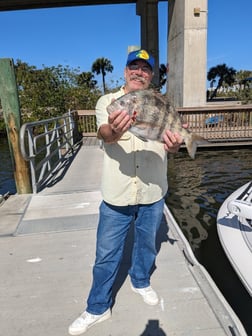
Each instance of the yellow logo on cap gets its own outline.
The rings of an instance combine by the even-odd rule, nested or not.
[[[136,56],[142,59],[146,59],[145,60],[149,59],[149,54],[144,50],[140,50],[140,51]]]

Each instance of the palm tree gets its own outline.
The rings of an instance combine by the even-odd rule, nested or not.
[[[242,85],[248,85],[248,78],[249,80],[252,76],[252,71],[246,70],[240,70],[236,73],[236,77],[237,83],[239,83],[240,85],[244,84]]]
[[[218,80],[218,83],[210,98],[211,99],[216,96],[218,89],[224,84],[231,85],[235,82],[236,78],[236,71],[235,69],[231,67],[227,67],[227,65],[225,64],[221,64],[211,68],[210,69],[207,74],[207,78],[209,82],[210,80],[213,84],[217,77]]]
[[[107,72],[111,72],[112,74],[113,68],[113,67],[110,60],[109,60],[105,58],[98,58],[92,65],[92,72],[96,73],[98,76],[101,72],[102,76],[103,90],[105,94],[106,89],[105,82],[105,77]]]
[[[164,64],[160,64],[159,71],[159,89],[160,89],[164,86],[165,82],[166,84],[168,71],[169,69],[167,64],[167,66]]]
[[[83,72],[77,77],[77,81],[78,85],[83,86],[84,86],[90,89],[94,89],[98,81],[94,80],[94,75],[90,72]]]

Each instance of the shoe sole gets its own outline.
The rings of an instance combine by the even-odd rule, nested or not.
[[[111,315],[111,311],[108,311],[110,312],[100,318],[101,319],[97,320],[86,328],[86,329],[82,331],[78,331],[74,332],[75,331],[70,332],[70,330],[68,331],[70,335],[75,336],[76,336],[80,335],[84,333],[89,329],[95,325],[106,320],[110,318],[112,314]]]
[[[134,293],[136,293],[141,296],[144,302],[149,305],[153,306],[158,304],[159,303],[159,299],[156,299],[158,300],[154,303],[155,302],[146,301],[143,295],[142,295],[138,292],[136,288],[134,288],[131,284],[131,288]]]

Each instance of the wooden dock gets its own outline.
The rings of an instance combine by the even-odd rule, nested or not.
[[[103,152],[98,145],[83,145],[62,175],[56,176],[54,182],[37,194],[21,195],[13,195],[0,206],[0,229],[1,245],[0,249],[1,273],[0,299],[1,311],[0,317],[1,334],[11,336],[68,336],[68,326],[85,308],[85,300],[89,292],[92,276],[92,267],[95,256],[95,240],[99,205],[101,200],[100,185]],[[167,208],[166,207],[157,242],[158,252],[155,271],[152,276],[152,284],[160,296],[160,303],[156,306],[146,306],[140,297],[131,291],[127,271],[129,267],[132,243],[132,232],[129,234],[121,270],[115,285],[115,302],[112,309],[112,318],[90,329],[86,334],[92,336],[129,336],[146,335],[203,336],[246,335],[242,325],[213,282],[202,266],[197,263],[189,246]]]

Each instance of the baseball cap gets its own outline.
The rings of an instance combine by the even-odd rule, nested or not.
[[[126,66],[127,66],[131,63],[136,60],[142,60],[146,62],[151,68],[152,69],[154,68],[155,60],[154,62],[154,57],[145,50],[141,49],[142,50],[136,50],[129,53],[128,56]]]

